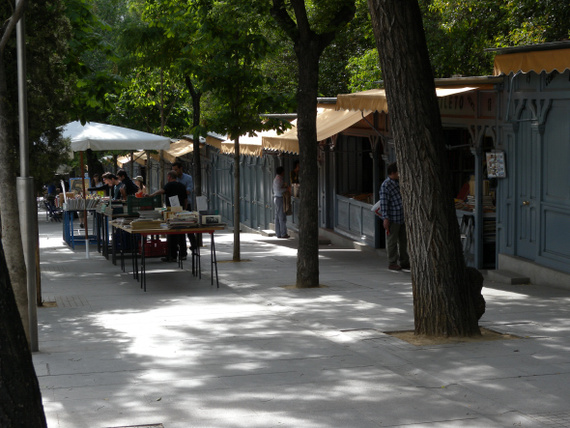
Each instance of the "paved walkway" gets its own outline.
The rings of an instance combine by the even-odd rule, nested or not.
[[[209,239],[205,239],[202,280],[191,277],[189,262],[183,271],[152,258],[148,265],[146,294],[132,277],[91,249],[89,260],[83,248],[73,251],[62,243],[60,223],[49,223],[40,215],[40,237],[43,297],[58,306],[38,309],[40,351],[33,356],[49,428],[120,427],[134,425],[169,428],[284,427],[297,428],[410,426],[415,427],[553,427],[570,426],[570,291],[531,285],[515,286],[485,283],[487,309],[480,326],[521,337],[517,339],[416,347],[384,333],[414,328],[410,273],[388,271],[385,257],[374,252],[323,245],[320,250],[321,288],[302,290],[286,288],[295,282],[297,239],[285,240],[242,233],[241,263],[232,263],[233,235],[224,231],[216,240],[219,263],[220,288],[209,285]]]

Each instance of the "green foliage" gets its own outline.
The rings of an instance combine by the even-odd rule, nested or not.
[[[477,1],[469,0],[448,2],[444,0],[433,0],[429,5],[424,7],[424,26],[433,69],[435,77],[449,77],[453,75],[482,75],[491,74],[493,66],[493,54],[484,53],[484,49],[490,47],[490,42],[501,29],[501,25],[504,21],[504,11],[500,2],[493,0],[485,0]]]
[[[548,0],[519,0],[515,1],[511,0],[506,2],[505,9],[507,16],[507,20],[510,30],[508,34],[501,34],[497,39],[497,44],[508,45],[521,45],[564,40],[570,39],[570,6],[569,2]]]
[[[165,70],[141,66],[132,70],[132,73],[125,77],[122,89],[119,94],[107,94],[108,101],[114,105],[114,110],[109,116],[109,121],[123,126],[163,135],[181,135],[189,126],[189,114],[188,109],[182,101],[189,96],[181,81],[180,77],[170,70]]]
[[[349,75],[349,83],[348,92],[357,92],[377,88],[379,87],[378,82],[383,79],[379,65],[379,60],[378,51],[375,49],[369,49],[360,56],[350,58],[347,67],[347,71]]]
[[[259,23],[257,18],[261,16],[259,6],[264,4],[245,0],[241,2],[232,2],[232,8],[228,8],[226,2],[214,2],[203,15],[198,34],[199,39],[208,41],[209,59],[208,73],[201,76],[205,89],[213,93],[213,105],[217,113],[205,121],[210,129],[222,133],[227,133],[232,139],[269,127],[268,123],[261,119],[260,114],[272,112],[283,103],[280,95],[272,91],[270,82],[262,72],[261,64],[271,50],[271,46],[268,40],[259,29]]]
[[[68,53],[68,40],[71,33],[70,23],[65,14],[65,3],[61,0],[52,0],[48,2],[29,2],[25,13],[26,37],[28,118],[28,133],[30,145],[29,158],[30,172],[38,185],[51,180],[55,171],[61,163],[62,155],[66,150],[55,129],[69,120],[68,108],[72,101],[72,88],[66,74],[67,70],[66,57]],[[6,112],[8,116],[4,118],[9,137],[13,144],[13,158],[1,160],[18,166],[19,160],[18,133],[18,111],[16,49],[16,37],[13,36],[6,48],[4,59],[8,92],[6,101],[11,108]],[[0,2],[0,16],[9,17],[12,11],[9,2]]]
[[[570,3],[557,1],[519,0],[421,0],[424,16],[424,25],[433,68],[436,76],[443,77],[454,75],[483,75],[492,73],[493,54],[483,52],[485,48],[534,44],[567,39],[570,35]]]
[[[366,0],[357,0],[355,4],[356,8],[355,16],[345,27],[340,30],[332,44],[324,52],[321,61],[320,93],[322,90],[322,84],[329,79],[334,79],[338,82],[335,94],[364,90],[377,87],[377,83],[381,78],[379,66],[379,61]],[[345,52],[343,57],[330,58],[329,52],[336,50],[340,46]],[[343,69],[341,71],[333,71],[326,65],[330,62]]]
[[[65,13],[71,24],[71,36],[69,40],[69,51],[66,58],[67,74],[68,81],[73,84],[73,101],[71,107],[68,111],[73,118],[105,121],[105,116],[114,107],[106,101],[106,94],[117,90],[119,79],[113,72],[114,68],[113,64],[116,59],[114,45],[116,23],[119,18],[111,19],[112,16],[118,17],[125,11],[124,0],[67,0]],[[107,24],[102,18],[106,18]]]
[[[259,114],[275,108],[282,98],[272,92],[272,84],[262,73],[265,59],[270,55],[279,55],[263,32],[269,17],[266,3],[262,1],[195,1],[184,3],[171,0],[147,0],[138,2],[137,8],[140,12],[144,25],[148,26],[144,33],[157,32],[156,36],[146,39],[155,41],[157,56],[151,61],[155,64],[168,65],[186,80],[198,94],[211,94],[201,99],[206,114],[205,123],[208,129],[224,133],[237,133],[241,135],[263,126]],[[190,133],[202,132],[204,128],[199,124]],[[147,49],[144,56],[149,58]]]
[[[296,66],[296,57],[291,40],[285,36],[279,29],[266,27],[265,36],[269,41],[271,48],[268,52],[263,62],[260,64],[261,72],[270,79],[272,90],[282,95],[286,101],[280,111],[295,111],[295,94],[297,89],[298,75],[298,69]]]

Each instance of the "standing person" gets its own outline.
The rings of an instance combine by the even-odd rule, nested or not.
[[[299,175],[300,165],[299,160],[295,160],[293,164],[293,169],[291,170],[290,175],[291,184],[299,184]]]
[[[276,175],[273,181],[274,207],[275,207],[275,230],[277,238],[284,238],[286,239],[290,237],[287,232],[286,221],[286,215],[284,209],[283,196],[283,192],[290,188],[284,181],[284,166],[279,166],[276,170]]]
[[[172,164],[172,169],[176,172],[177,176],[177,181],[181,183],[185,186],[187,194],[187,204],[185,207],[183,204],[183,208],[191,211],[192,204],[193,198],[193,179],[191,175],[184,173],[183,169],[183,163],[177,161]],[[195,249],[197,244],[197,239],[195,234],[188,234],[188,238],[190,243],[191,250]],[[187,249],[185,239],[183,247],[181,250],[181,256],[185,258],[187,255]]]
[[[92,178],[93,178],[93,182],[91,187],[99,188],[100,187],[104,186],[104,184],[101,179],[100,175],[97,173],[95,173]]]
[[[109,193],[113,200],[120,200],[121,198],[120,187],[121,189],[121,183],[118,179],[116,175],[110,172],[107,172],[102,175],[103,181],[109,189]]]
[[[100,196],[104,196],[108,195],[107,190],[108,192],[108,188],[106,185],[102,180],[101,176],[97,173],[95,173],[92,178],[92,182],[90,187],[87,189],[90,193],[95,194],[99,194]]]
[[[396,162],[387,166],[388,176],[381,186],[379,194],[380,198],[380,210],[383,221],[383,226],[386,231],[387,239],[387,251],[389,264],[388,269],[396,271],[410,268],[409,258],[407,250],[407,238],[404,217],[403,205],[399,185],[399,175]]]
[[[122,185],[120,190],[122,198],[120,199],[126,200],[127,196],[134,195],[139,190],[137,185],[129,178],[127,172],[123,169],[117,170],[117,178],[121,181]]]
[[[144,184],[144,179],[142,176],[138,176],[134,178],[134,183],[137,185],[139,189],[135,194],[136,197],[141,198],[146,194],[147,190],[146,191],[146,187]]]
[[[182,163],[177,161],[172,164],[172,170],[176,172],[177,176],[177,181],[181,183],[185,186],[187,194],[187,206],[184,206],[184,209],[191,211],[192,198],[193,190],[193,179],[191,175],[184,173],[183,168],[184,170]]]
[[[164,194],[166,206],[170,206],[170,197],[177,196],[182,207],[186,206],[186,201],[187,195],[185,186],[177,181],[177,174],[174,170],[167,172],[167,182],[162,189],[158,190],[149,196],[153,197],[160,194]],[[180,251],[179,255],[181,260],[185,260],[184,250],[186,249],[185,235],[167,235],[168,251],[168,256],[161,259],[164,262],[172,262],[176,261],[176,256],[180,247]]]
[[[46,194],[46,200],[55,206],[55,201],[57,193],[57,188],[54,180],[47,185]]]

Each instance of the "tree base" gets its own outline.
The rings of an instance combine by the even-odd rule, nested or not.
[[[324,288],[328,288],[328,286],[323,284],[320,284],[316,287],[300,287],[296,285],[290,285],[282,286],[282,288],[289,289],[311,289]]]
[[[407,331],[386,332],[384,333],[416,346],[426,346],[452,344],[456,344],[478,342],[486,341],[507,340],[520,339],[516,335],[504,334],[485,328],[480,328],[481,335],[464,337],[454,336],[447,337],[443,336],[436,336],[416,335],[413,330]]]

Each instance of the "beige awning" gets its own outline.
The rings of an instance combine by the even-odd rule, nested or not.
[[[146,153],[145,151],[138,151],[133,153],[133,157],[135,161],[139,164],[144,166],[147,158]],[[124,164],[131,162],[131,154],[121,156],[117,157],[117,162],[118,166],[122,168]]]
[[[297,137],[296,119],[292,125],[292,127],[283,133],[279,135],[270,136],[262,137],[262,144],[264,149],[275,151],[278,151],[286,153],[299,154],[299,147]]]
[[[262,156],[263,148],[262,138],[267,137],[276,136],[277,132],[274,130],[264,131],[256,132],[254,136],[241,136],[239,139],[239,149],[240,155],[253,156]],[[229,139],[221,143],[221,152],[225,154],[235,154],[235,142]]]
[[[163,156],[166,161],[171,162],[175,162],[176,158],[184,155],[193,152],[193,144],[192,140],[182,139],[170,144],[170,149],[163,151]],[[147,159],[146,151],[138,151],[133,154],[134,161],[144,166]],[[117,157],[117,161],[120,167],[131,161],[131,155],[129,154]],[[156,160],[159,160],[159,153],[153,153],[150,157]]]
[[[337,97],[337,101],[336,108],[339,109],[360,111],[367,110],[373,111],[386,112],[388,109],[385,90],[383,89],[374,89],[370,90],[348,94],[339,94]]]
[[[543,71],[549,73],[555,70],[561,73],[570,68],[570,48],[566,49],[560,49],[542,50],[496,55],[494,62],[494,75],[515,73],[520,71],[526,73],[532,71],[539,73]]]
[[[388,112],[388,107],[386,97],[385,89],[373,89],[371,90],[349,94],[338,94],[337,99],[336,108],[339,109],[361,111],[367,112],[366,114],[370,113],[371,111]],[[480,86],[473,86],[447,87],[436,87],[436,95],[441,98],[461,93],[480,89]]]
[[[336,110],[332,107],[318,108],[316,124],[317,130],[317,141],[323,141],[345,130],[361,120],[365,116],[372,112],[368,111],[362,112],[360,111]],[[292,128],[280,135],[268,136],[263,136],[263,147],[266,149],[298,154],[299,150],[296,123],[294,123]]]
[[[172,163],[176,161],[176,158],[192,152],[193,152],[193,141],[185,139],[181,139],[171,144],[168,150],[164,151],[163,156],[165,160]]]
[[[217,150],[221,150],[221,146],[223,139],[219,138],[217,138],[208,134],[206,137],[206,144],[213,147],[219,149]]]

